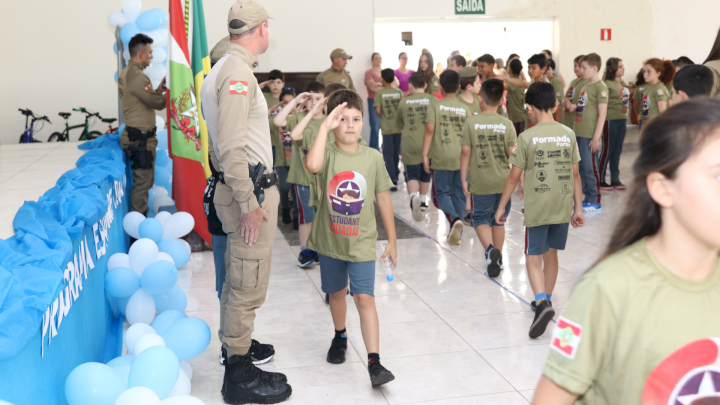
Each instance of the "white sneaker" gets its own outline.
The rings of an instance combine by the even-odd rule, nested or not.
[[[448,243],[451,245],[457,245],[461,244],[461,238],[464,225],[462,220],[456,220],[453,224],[450,233],[448,237]]]
[[[420,207],[420,203],[421,205],[420,198],[416,195],[412,195],[410,203],[412,211],[412,216],[415,221],[421,221],[422,219],[422,213]]]

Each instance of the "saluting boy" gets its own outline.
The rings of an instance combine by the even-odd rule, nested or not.
[[[468,117],[465,122],[463,130],[461,165],[461,175],[464,194],[472,200],[473,223],[478,237],[484,248],[487,265],[487,272],[490,277],[497,277],[502,269],[502,252],[505,236],[504,224],[495,221],[495,214],[498,208],[505,182],[510,172],[509,157],[516,140],[515,129],[511,121],[497,114],[497,108],[503,100],[504,84],[498,79],[487,79],[482,82],[479,99],[482,110],[479,114]],[[510,205],[509,200],[504,212],[505,218],[510,213]],[[469,181],[466,179],[469,172]]]
[[[384,87],[376,92],[375,103],[376,111],[381,120],[381,129],[383,137],[383,155],[388,173],[393,184],[390,191],[397,191],[398,174],[400,161],[401,129],[397,124],[397,115],[398,107],[402,98],[402,91],[391,86],[395,79],[395,71],[389,68],[382,70],[381,75]]]

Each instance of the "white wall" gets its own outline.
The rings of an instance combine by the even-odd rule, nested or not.
[[[53,130],[61,129],[63,121],[56,113],[80,106],[90,108],[110,117],[117,116],[116,84],[112,78],[117,65],[112,49],[114,37],[106,23],[107,13],[121,8],[121,1],[73,0],[56,1],[24,0],[5,3],[5,18],[0,27],[0,52],[3,56],[0,73],[0,143],[16,143],[25,123],[17,108],[29,108],[41,115],[48,115],[55,125],[44,129],[39,139],[46,139]],[[597,52],[605,59],[613,55],[623,58],[628,66],[628,80],[640,69],[642,61],[651,56],[674,58],[683,54],[701,63],[713,43],[719,24],[720,2],[655,0],[607,0],[600,2],[585,0],[486,0],[487,18],[556,18],[555,54],[565,78],[572,77],[572,59],[579,53]],[[321,71],[330,66],[329,52],[339,46],[355,57],[347,66],[364,97],[363,74],[370,65],[370,56],[373,51],[373,19],[431,19],[453,17],[453,0],[374,0],[347,1],[315,0],[308,2],[290,0],[260,0],[276,12],[278,19],[271,24],[272,40],[268,53],[260,57],[259,72],[277,68],[286,71]],[[225,23],[232,0],[204,0],[209,47],[225,35]],[[167,9],[168,0],[143,0],[143,10],[158,7]],[[600,42],[600,28],[613,28],[613,41]],[[75,113],[70,123],[81,123],[81,114]],[[394,64],[395,55],[385,55],[386,62]],[[444,59],[445,55],[437,55],[435,59]]]

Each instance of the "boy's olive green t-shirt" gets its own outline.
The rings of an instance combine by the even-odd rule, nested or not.
[[[581,161],[574,132],[564,125],[554,122],[542,122],[520,134],[509,161],[513,165],[524,170],[525,217],[524,222],[524,227],[535,227],[543,225],[560,224],[570,222],[572,214],[574,183],[573,172],[573,165]]]
[[[582,78],[575,78],[570,84],[566,93],[565,97],[570,99],[572,104],[577,104],[578,99],[580,92],[583,87],[588,82]],[[575,113],[565,109],[564,112],[561,123],[571,129],[574,125]]]
[[[425,93],[432,95],[433,92],[435,91],[439,92],[440,90],[439,80],[436,74],[434,73],[433,73],[429,81],[426,88]]]
[[[525,130],[526,130],[535,126],[535,123],[532,122],[527,114],[525,114]],[[547,83],[550,83],[550,81],[547,77],[543,75],[543,81]],[[535,82],[535,80],[531,80],[531,84]]]
[[[289,133],[284,128],[280,128],[274,124],[272,116],[269,120],[270,133],[271,137],[271,143],[274,149],[274,167],[282,167],[289,166],[289,162],[286,156],[284,146],[283,140],[285,132],[287,132],[287,136],[289,139]]]
[[[606,80],[605,83],[608,89],[608,104],[607,119],[608,121],[613,120],[627,119],[629,104],[629,89],[623,86],[622,82],[615,80]]]
[[[376,93],[374,106],[380,107],[380,112],[381,130],[383,135],[399,134],[402,128],[397,125],[397,113],[399,104],[402,98],[402,91],[391,87],[379,89]]]
[[[608,91],[607,87],[603,81],[600,80],[592,84],[586,84],[580,93],[578,100],[577,109],[575,113],[574,131],[577,137],[588,138],[593,138],[599,117],[599,112],[598,108],[599,104],[608,104]]]
[[[667,88],[662,82],[659,81],[655,86],[645,85],[643,93],[642,104],[642,121],[650,121],[659,115],[658,102],[663,101],[667,102],[670,98]]]
[[[455,98],[462,103],[465,108],[467,112],[467,117],[481,113],[481,108],[480,108],[478,95],[474,94],[472,96],[472,101],[469,103],[465,100],[459,95]]]
[[[270,108],[278,104],[280,101],[278,97],[273,97],[271,93],[269,92],[264,92],[262,93],[265,98],[265,99],[269,109]]]
[[[635,101],[636,108],[638,121],[642,121],[643,104],[643,100],[644,88],[648,85],[644,83],[636,86],[633,96],[633,100]]]
[[[381,154],[374,149],[360,145],[355,153],[346,152],[333,143],[326,146],[322,169],[317,174],[318,186],[317,212],[308,242],[308,247],[324,255],[340,260],[355,262],[374,262],[376,258],[376,247],[377,233],[373,199],[376,194],[385,191],[393,186],[388,174]]]
[[[307,170],[305,161],[306,156],[316,137],[321,124],[325,121],[324,115],[319,119],[312,119],[303,131],[303,139],[299,141],[292,141],[292,154],[287,182],[308,187],[312,185],[314,175]],[[286,131],[292,131],[307,114],[307,112],[301,112],[287,118]]]
[[[561,80],[556,76],[552,76],[549,80],[551,84],[552,84],[556,94],[556,104],[560,113],[560,122],[562,122],[564,113],[562,106],[562,101],[565,96],[564,87]]]
[[[527,119],[527,115],[525,109],[525,104],[524,97],[526,88],[516,86],[510,83],[506,83],[509,89],[507,102],[508,108],[508,118],[514,123],[518,123]]]
[[[422,164],[422,151],[424,136],[426,115],[430,102],[431,96],[425,93],[416,93],[401,100],[398,108],[397,119],[397,123],[398,127],[402,128],[401,145],[403,165],[413,165]]]
[[[717,313],[720,303],[720,264],[716,264],[712,274],[703,281],[691,281],[680,277],[665,267],[647,247],[646,239],[642,239],[602,261],[578,281],[555,326],[543,374],[559,386],[581,396],[575,404],[596,405],[640,404],[709,404],[718,402],[698,401],[704,397],[717,399],[720,377],[717,358],[720,351],[720,319]]]
[[[509,150],[516,142],[516,133],[513,123],[509,120],[497,114],[481,112],[480,114],[471,116],[466,119],[464,124],[462,144],[471,147],[469,171],[469,192],[475,195],[486,195],[502,193],[505,183],[510,172],[509,161]]]
[[[433,99],[430,103],[426,118],[425,123],[434,125],[435,129],[428,157],[431,159],[431,169],[436,170],[455,171],[460,169],[460,163],[462,132],[465,120],[468,114],[463,104],[456,99],[452,98],[445,98],[441,100]]]

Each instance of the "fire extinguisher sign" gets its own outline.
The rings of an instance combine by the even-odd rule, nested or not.
[[[601,41],[611,41],[612,37],[612,30],[608,28],[609,29],[601,29]]]

